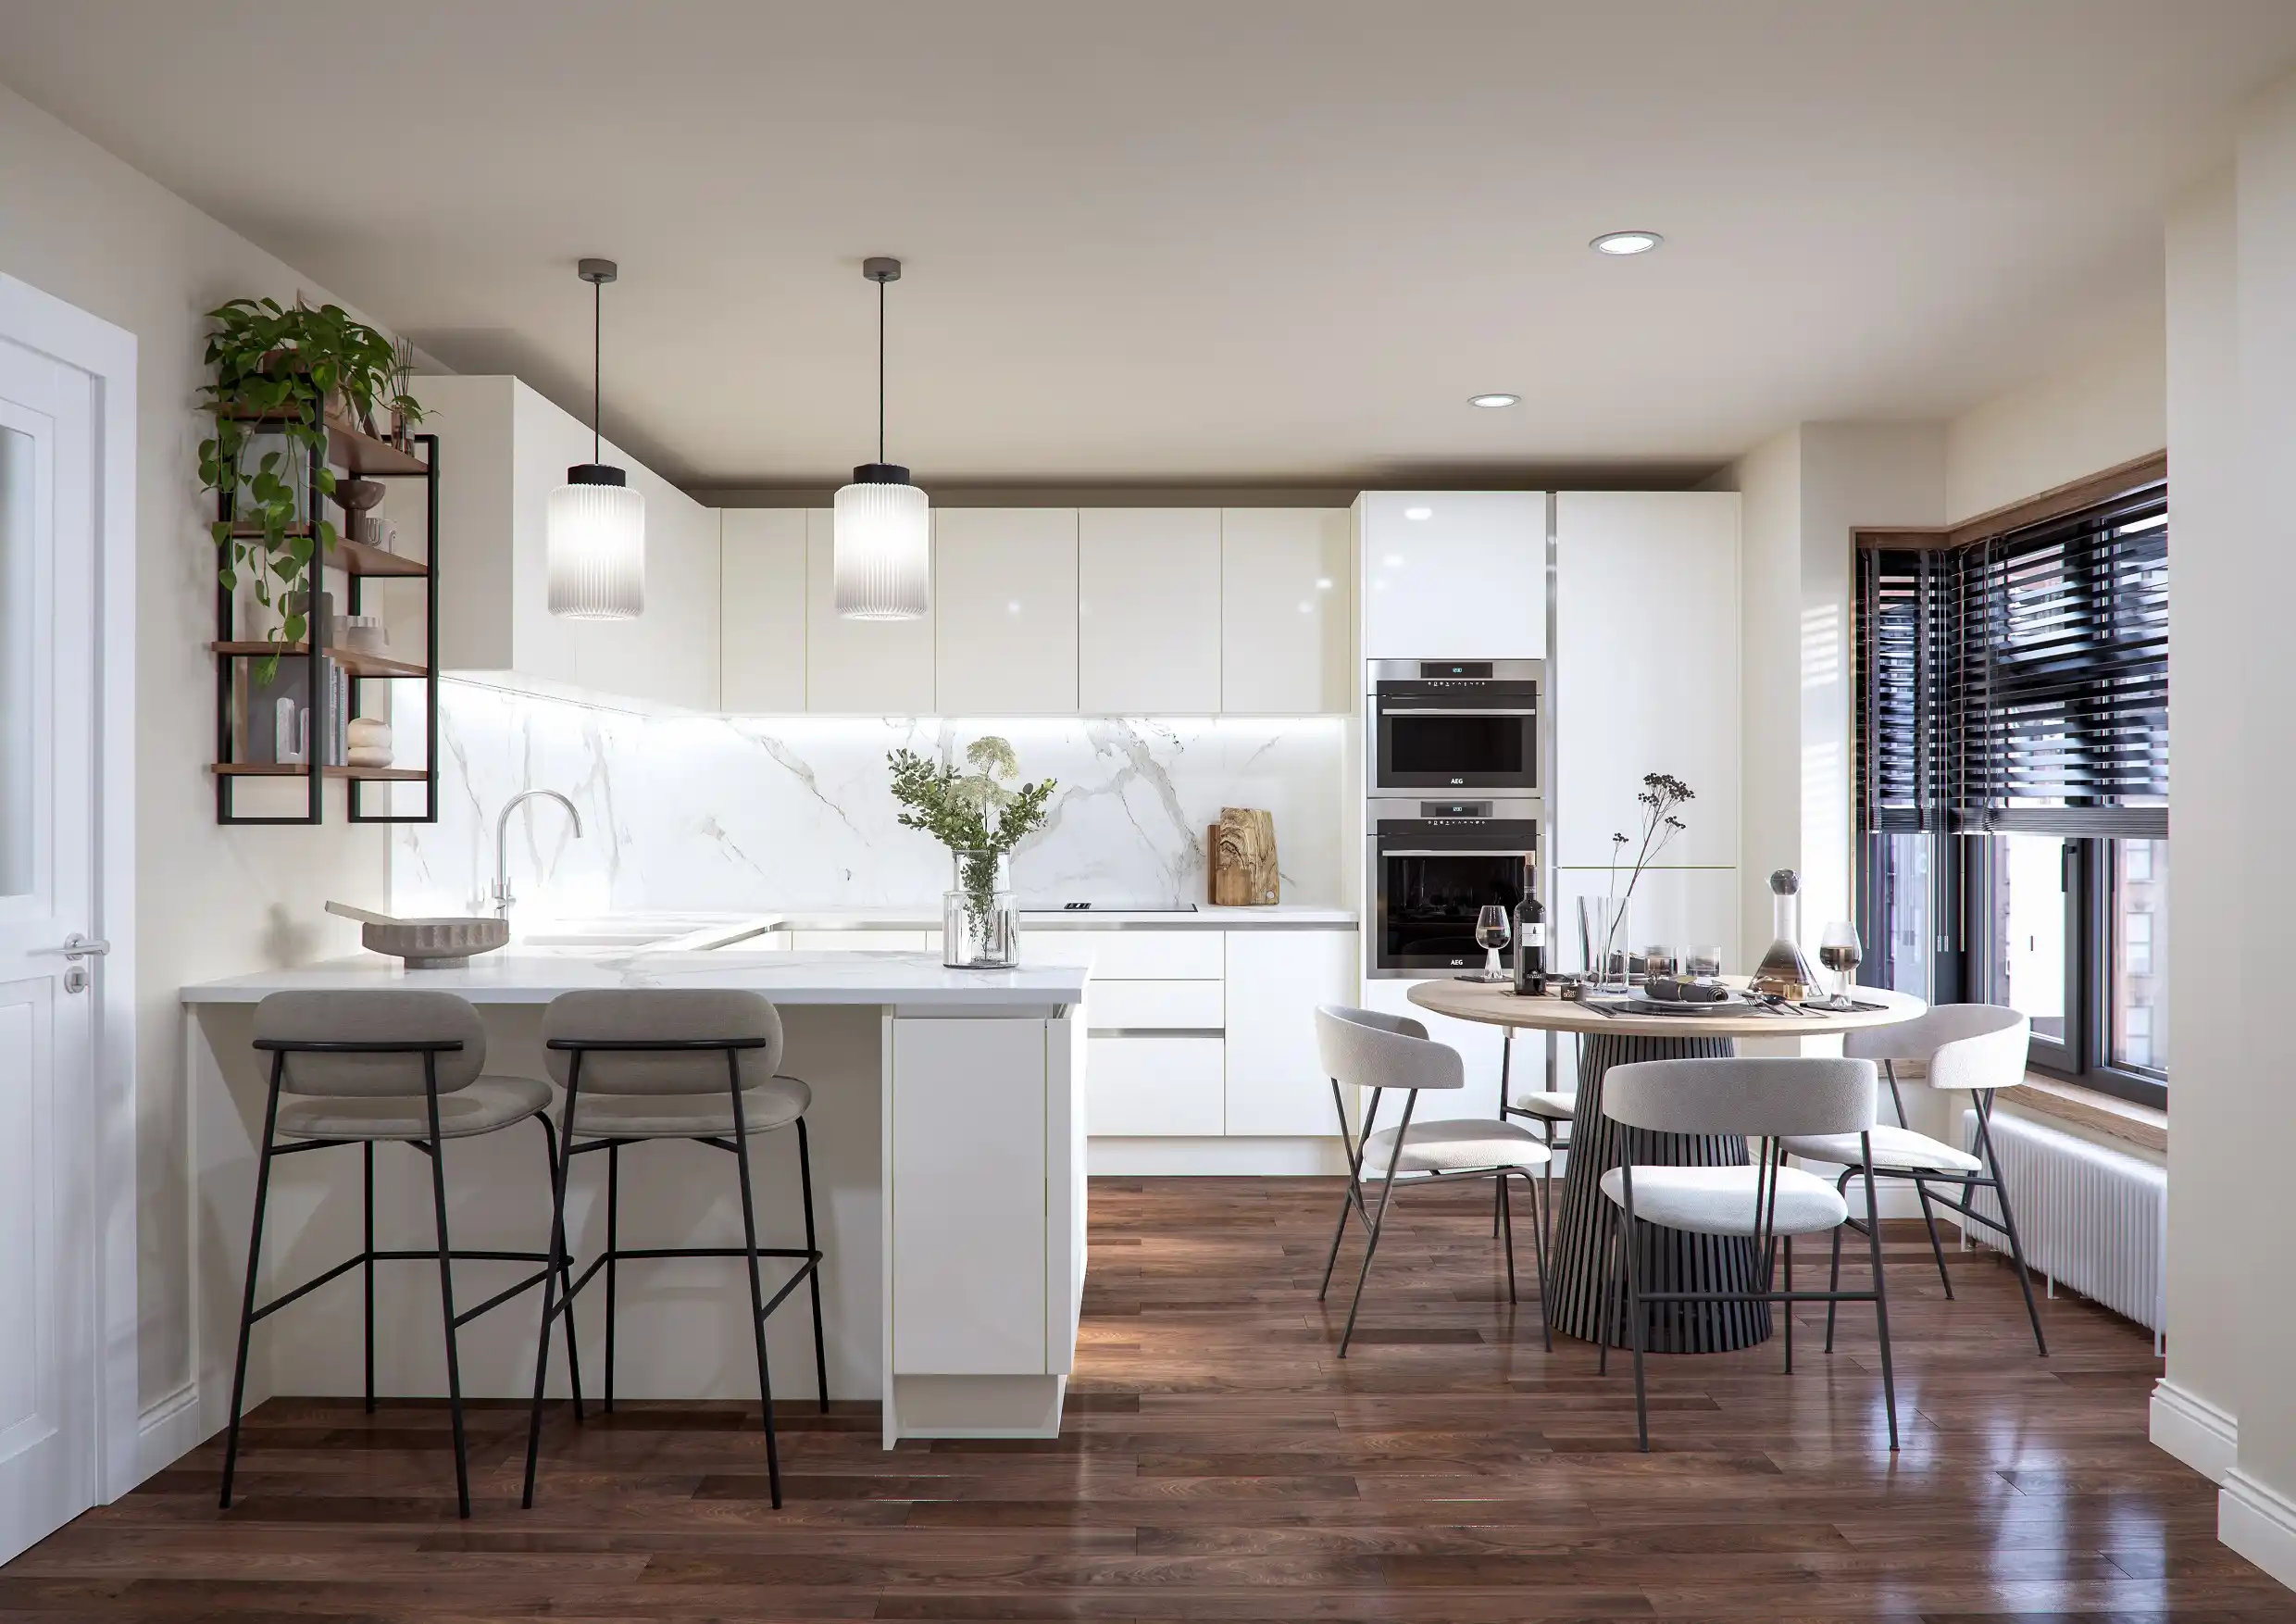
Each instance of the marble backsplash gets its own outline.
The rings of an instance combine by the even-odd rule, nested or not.
[[[895,746],[946,759],[985,733],[1011,741],[1026,778],[1057,780],[1049,822],[1014,853],[1014,886],[1025,906],[1067,902],[1202,903],[1205,894],[1205,831],[1224,806],[1259,806],[1274,812],[1285,903],[1336,906],[1343,897],[1341,835],[1345,726],[1341,718],[756,718],[644,716],[448,679],[440,687],[440,822],[399,827],[393,850],[393,908],[403,915],[483,912],[493,873],[493,823],[505,801],[524,789],[558,789],[580,807],[585,835],[576,840],[561,807],[529,801],[510,824],[510,873],[526,918],[614,913],[936,906],[949,881],[946,853],[926,834],[898,826],[884,757]]]

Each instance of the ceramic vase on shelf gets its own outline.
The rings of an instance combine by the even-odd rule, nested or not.
[[[1008,856],[998,851],[953,849],[953,886],[944,893],[943,967],[971,968],[1008,968],[1017,965],[1017,907],[1010,886]]]

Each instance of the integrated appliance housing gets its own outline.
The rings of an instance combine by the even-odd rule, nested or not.
[[[1377,660],[1369,663],[1367,717],[1371,796],[1402,798],[1424,795],[1541,796],[1541,701],[1546,683],[1544,660]]]
[[[1535,796],[1443,799],[1374,797],[1368,805],[1366,830],[1368,853],[1366,973],[1372,979],[1427,980],[1482,966],[1485,951],[1474,942],[1478,912],[1486,905],[1499,905],[1511,914],[1521,898],[1525,867],[1537,861],[1541,849],[1544,806]],[[1501,961],[1511,968],[1514,950],[1511,942]]]

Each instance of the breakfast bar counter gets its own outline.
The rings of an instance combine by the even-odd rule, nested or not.
[[[271,992],[392,988],[450,991],[478,1006],[488,1033],[487,1073],[544,1078],[541,1012],[559,993],[587,988],[736,988],[761,992],[780,1009],[787,1043],[781,1069],[808,1082],[830,1398],[881,1401],[886,1446],[903,1437],[1056,1436],[1085,1271],[1082,1003],[1088,970],[1054,964],[1000,971],[944,970],[935,954],[732,950],[612,953],[523,951],[480,956],[460,969],[412,970],[371,954],[184,988],[193,1171],[188,1204],[203,1437],[225,1421],[266,1085],[251,1040],[253,1006]],[[616,1388],[630,1398],[755,1400],[748,1295],[734,1264],[683,1258],[625,1270]],[[551,1201],[541,1142],[496,1134],[447,1143],[449,1212],[457,1247],[533,1250],[544,1245]],[[263,1260],[269,1286],[295,1283],[359,1250],[363,1218],[354,1151],[287,1159],[274,1170]],[[736,1195],[702,1144],[665,1143],[623,1159],[621,1245],[725,1245],[740,1234]],[[257,1334],[249,1393],[356,1393],[363,1382],[359,1285],[349,1276],[265,1323]],[[399,1394],[443,1393],[434,1271],[401,1264],[377,1271],[378,1389]],[[465,1330],[460,1349],[466,1394],[522,1398],[532,1381],[535,1311],[492,1314]],[[387,1146],[376,1156],[376,1243],[385,1248],[433,1245],[429,1169],[418,1152]],[[753,1142],[761,1241],[787,1245],[803,1231],[797,1175],[786,1133]],[[773,1316],[768,1330],[779,1396],[811,1398],[811,1329],[802,1313]],[[605,1245],[600,1174],[582,1166],[568,1187],[569,1240],[578,1262]],[[586,1293],[578,1325],[585,1370],[604,1353],[602,1311]],[[518,1266],[471,1263],[471,1289],[498,1290]]]

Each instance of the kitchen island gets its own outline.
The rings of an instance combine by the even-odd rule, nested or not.
[[[251,1044],[253,1006],[274,991],[430,987],[476,1004],[488,1028],[488,1072],[543,1078],[541,1012],[560,993],[593,987],[742,988],[761,992],[780,1007],[788,1038],[782,1070],[808,1081],[830,1398],[881,1401],[886,1447],[904,1437],[1042,1437],[1057,1435],[1084,1275],[1083,967],[1033,964],[1010,971],[948,971],[934,954],[718,950],[511,952],[480,956],[462,969],[415,971],[371,954],[184,988],[193,1167],[191,1198],[202,1436],[221,1429],[226,1413],[267,1075]],[[617,1397],[755,1400],[755,1366],[738,1263],[665,1259],[624,1267],[617,1348]],[[730,1245],[739,1234],[738,1189],[717,1150],[669,1142],[622,1155],[621,1245]],[[538,1249],[550,1221],[542,1134],[522,1126],[446,1147],[450,1215],[456,1248]],[[356,1151],[293,1157],[275,1167],[264,1252],[267,1297],[359,1250],[362,1220]],[[249,1375],[250,1405],[270,1393],[353,1394],[363,1387],[359,1287],[354,1274],[312,1294],[259,1329]],[[404,1395],[444,1393],[433,1268],[392,1263],[377,1271],[377,1391]],[[518,1398],[530,1390],[540,1293],[531,1311],[491,1314],[465,1328],[460,1355],[466,1396]],[[386,1145],[376,1154],[376,1243],[385,1248],[433,1245],[429,1174],[418,1151]],[[794,1148],[786,1133],[753,1142],[761,1243],[800,1244],[803,1230]],[[768,1322],[778,1396],[811,1397],[811,1329],[802,1309]],[[568,1188],[569,1240],[578,1263],[604,1247],[603,1168],[583,1157]],[[594,1288],[581,1294],[577,1323],[588,1393],[604,1367],[604,1293]],[[521,1266],[467,1263],[468,1291],[498,1290]],[[564,1359],[555,1359],[553,1390],[565,1392]]]

